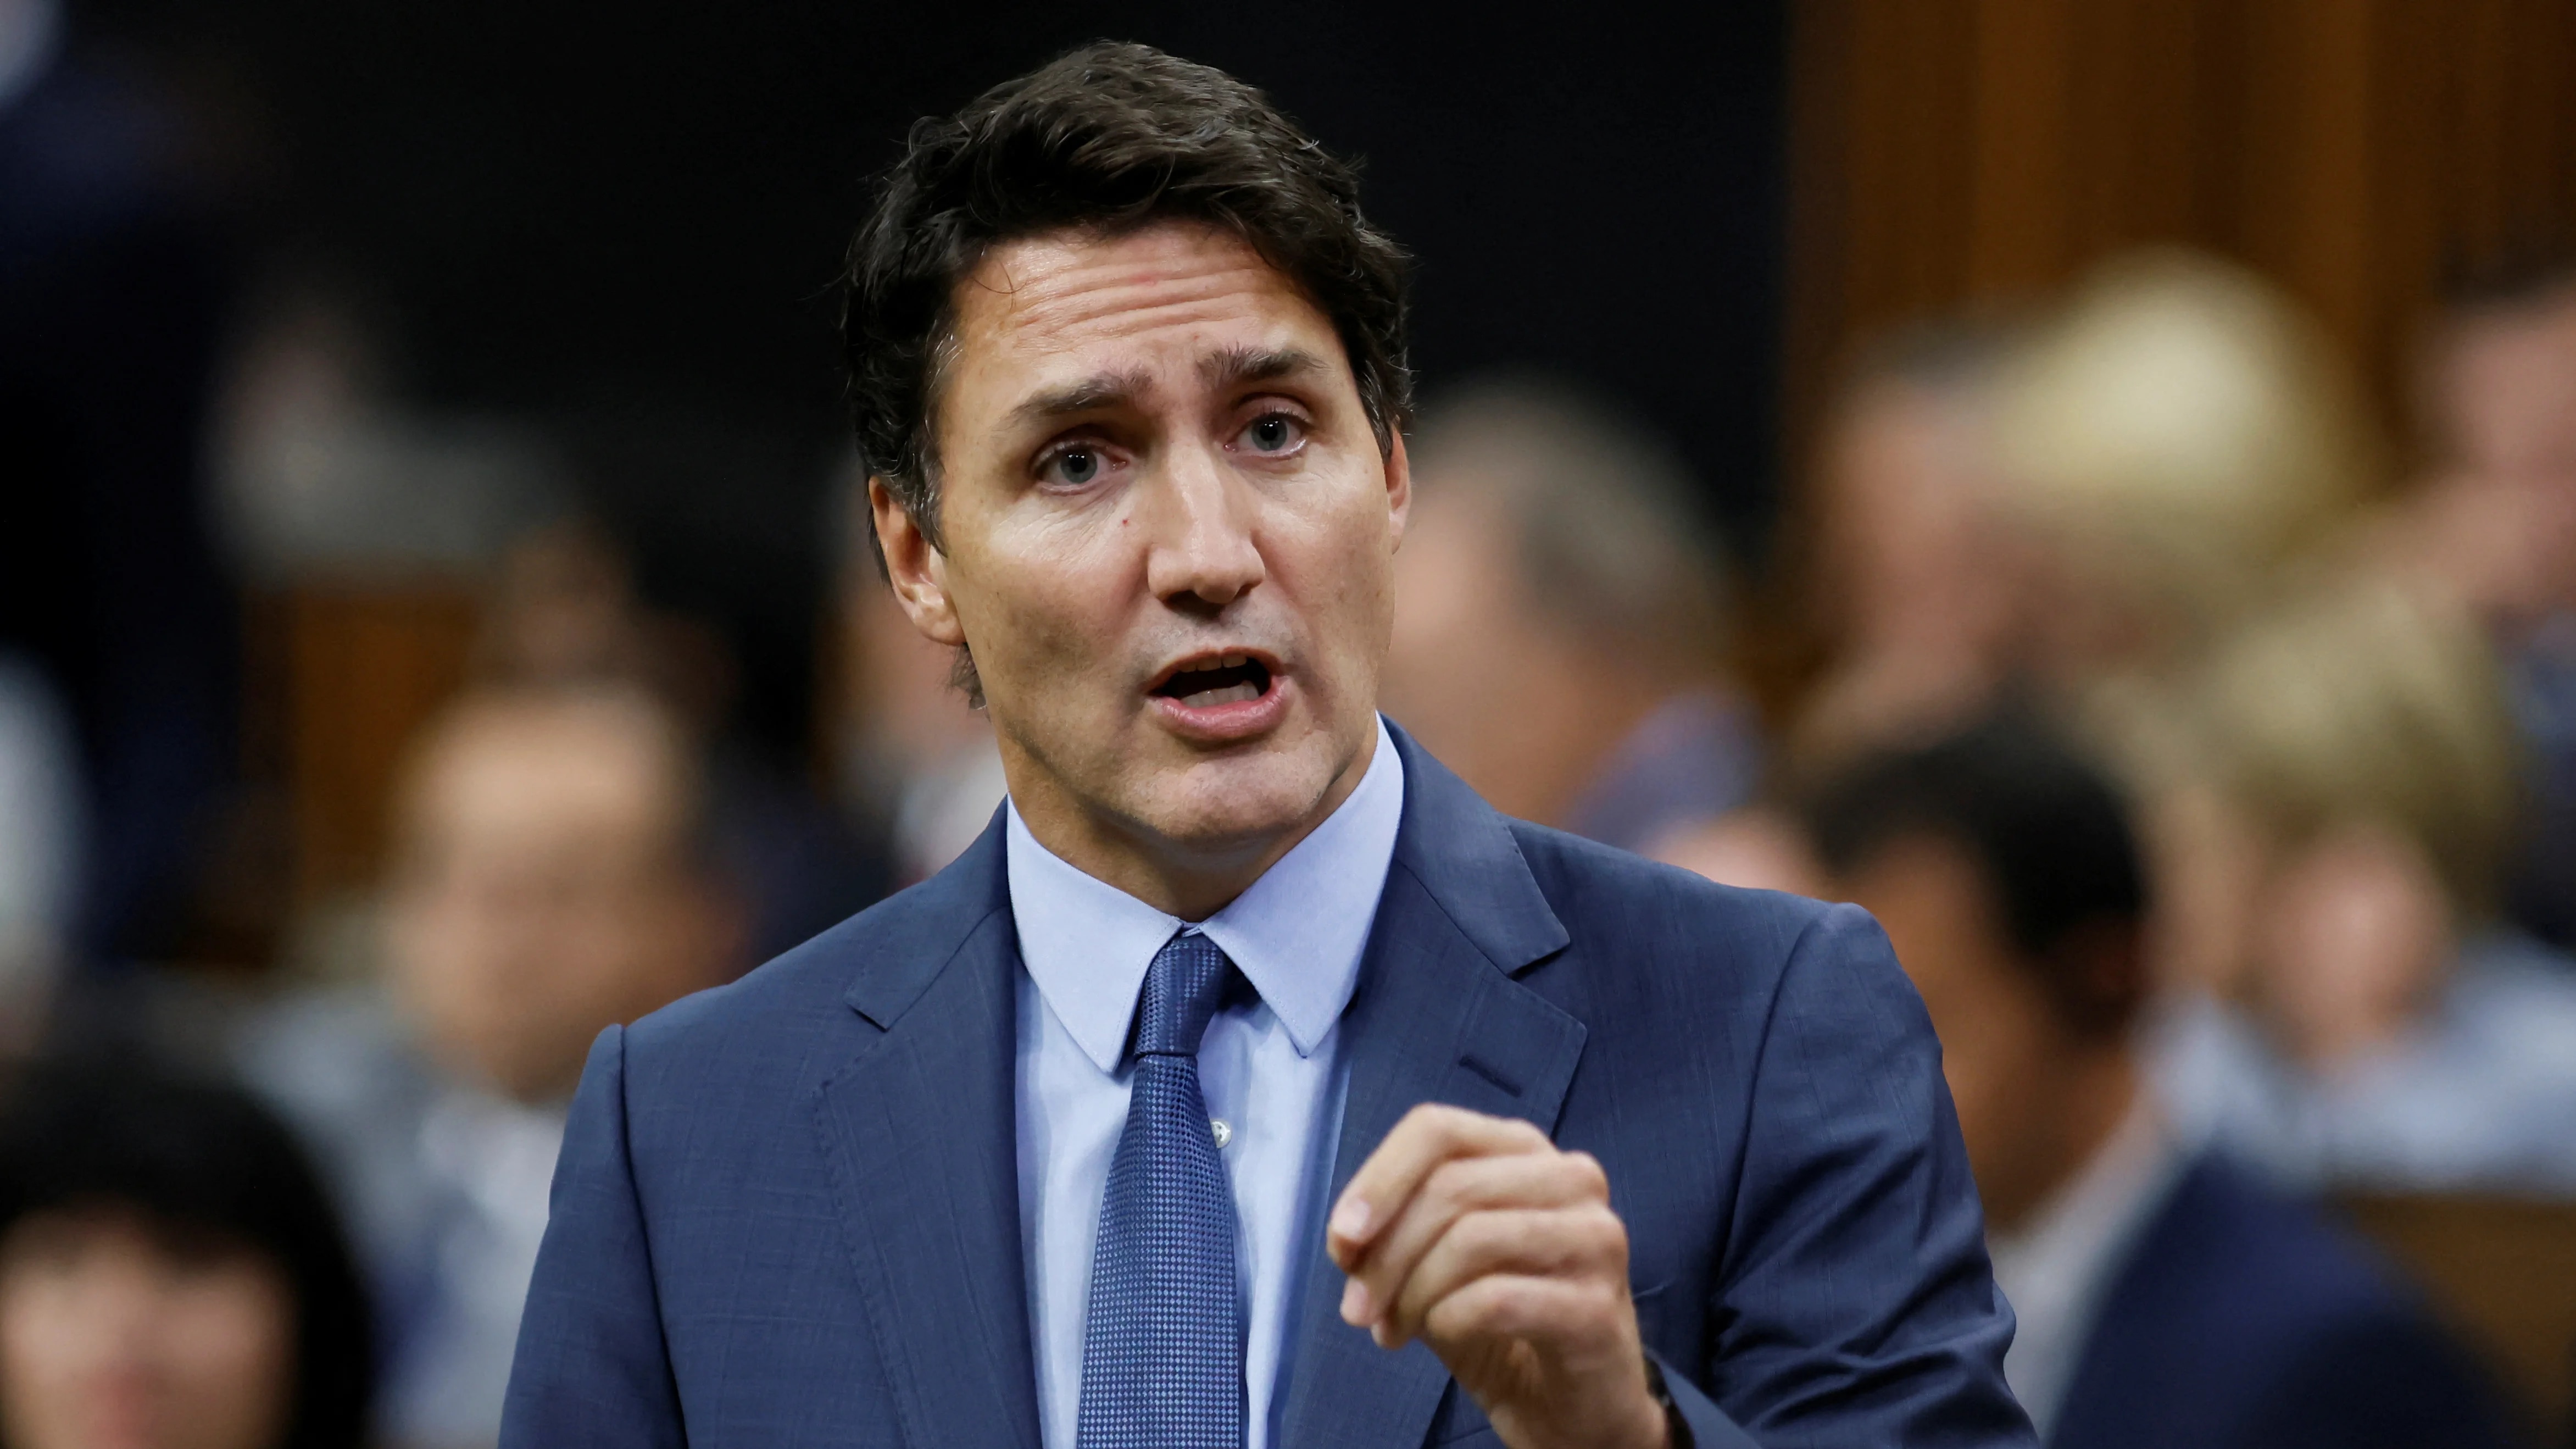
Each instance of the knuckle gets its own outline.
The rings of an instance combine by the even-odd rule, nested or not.
[[[1617,1215],[1604,1205],[1588,1211],[1585,1216],[1587,1228],[1597,1248],[1624,1261],[1627,1250],[1627,1237],[1624,1224]]]
[[[1423,1103],[1410,1110],[1404,1120],[1404,1125],[1442,1145],[1453,1147],[1460,1139],[1470,1115],[1460,1109],[1440,1103]]]
[[[1421,1189],[1424,1202],[1444,1215],[1453,1214],[1473,1200],[1472,1178],[1461,1161],[1453,1159],[1434,1169]]]
[[[1499,1215],[1488,1211],[1471,1211],[1462,1214],[1451,1224],[1444,1245],[1448,1257],[1469,1264],[1481,1262],[1509,1243],[1511,1235],[1511,1225]]]
[[[1592,1154],[1578,1150],[1566,1154],[1567,1161],[1575,1171],[1579,1181],[1586,1192],[1606,1197],[1609,1185],[1606,1171]]]

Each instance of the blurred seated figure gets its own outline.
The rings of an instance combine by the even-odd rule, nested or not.
[[[1397,571],[1398,607],[1385,679],[1387,711],[1498,809],[1626,849],[1648,851],[1662,838],[1740,804],[1757,775],[1758,745],[1751,716],[1721,668],[1726,623],[1724,561],[1695,508],[1689,473],[1665,444],[1604,406],[1551,382],[1506,377],[1472,384],[1427,409],[1408,443],[1415,491]]]
[[[81,1067],[49,1066],[16,1077],[0,1102],[0,1439],[16,1449],[358,1449],[365,1441],[373,1367],[368,1309],[346,1243],[323,1190],[284,1127],[237,1090],[170,1081],[130,1061]]]
[[[798,764],[781,760],[730,726],[742,664],[734,642],[705,617],[652,606],[640,593],[627,551],[593,522],[575,516],[521,532],[508,546],[483,615],[474,664],[475,678],[492,687],[521,689],[642,688],[662,703],[704,750],[703,833],[739,893],[750,962],[780,954],[879,899],[891,888],[886,863],[841,817]]]
[[[389,1338],[385,1434],[402,1446],[489,1444],[495,1438],[522,1302],[548,1212],[548,1190],[568,1103],[594,1035],[740,971],[740,915],[705,855],[702,779],[684,731],[646,696],[605,686],[471,693],[429,730],[411,764],[398,807],[394,865],[384,904],[385,978],[381,986],[318,992],[280,1005],[242,1043],[243,1068],[316,1142],[352,1213],[380,1291]]]
[[[2385,472],[2385,452],[2348,366],[2312,321],[2278,290],[2240,267],[2186,251],[2143,251],[2102,266],[2013,359],[1995,397],[1994,426],[2007,512],[2027,554],[2021,649],[2027,670],[2048,693],[2105,714],[2126,708],[2139,686],[2160,689],[2273,594],[2282,575],[2331,539]],[[2119,732],[2127,720],[2089,721]]]
[[[1805,603],[1830,655],[1790,730],[1774,785],[1788,788],[1869,750],[1931,737],[1988,710],[2019,669],[2026,553],[2006,514],[1992,419],[1996,389],[2022,335],[2002,322],[1965,318],[1903,328],[1868,348],[1848,373],[1828,420],[1818,473]],[[1656,857],[1723,883],[1816,896],[1826,889],[1799,823],[1773,801],[1764,799],[1662,840]]]
[[[2507,904],[2516,920],[2561,947],[2576,947],[2576,254],[2563,254],[2478,277],[2456,294],[2424,360],[2424,390],[2436,460],[2434,475],[2388,518],[2380,543],[2402,574],[2470,608],[2503,650],[2532,785],[2526,841],[2511,876]]]
[[[2206,1449],[2503,1444],[2507,1436],[2486,1386],[2408,1294],[2353,1241],[2169,1122],[2148,1090],[2130,1029],[2146,995],[2144,873],[2122,800],[2105,777],[2041,727],[2008,716],[1853,766],[1811,798],[1805,812],[1836,889],[1878,916],[1929,1008],[1987,1221],[1996,1279],[2019,1316],[2005,1374],[2052,1449]]]
[[[84,837],[77,744],[69,713],[46,673],[29,660],[0,647],[0,1060],[32,1052],[45,1034],[56,985],[72,941]]]
[[[2472,622],[2391,586],[2339,582],[2285,604],[2214,658],[2198,691],[2189,753],[2194,769],[2166,806],[2168,875],[2177,896],[2168,972],[2180,991],[2160,1046],[2162,1084],[2178,1108],[2295,1182],[2374,1189],[2576,1193],[2576,973],[2541,945],[2496,923],[2494,909],[2518,799],[2512,724],[2492,657]]]
[[[1868,351],[1854,368],[1828,422],[1820,465],[1808,605],[1833,655],[1802,711],[1791,747],[1803,758],[1828,760],[1899,739],[1919,739],[1982,712],[2013,670],[2023,607],[2017,591],[2025,563],[2005,516],[1992,416],[1996,386],[2019,335],[2002,326],[1963,320],[1902,330]]]
[[[33,658],[59,692],[76,736],[86,829],[79,911],[69,943],[75,976],[125,976],[132,963],[167,960],[187,942],[213,818],[233,805],[238,763],[240,597],[203,508],[205,436],[218,348],[233,309],[233,230],[209,135],[222,133],[220,109],[98,42],[96,15],[58,0],[0,0],[0,499],[0,649]]]

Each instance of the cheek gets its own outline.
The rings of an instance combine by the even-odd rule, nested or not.
[[[1122,514],[1022,522],[1008,519],[981,535],[972,549],[962,549],[950,568],[951,592],[966,639],[989,691],[1007,694],[1028,675],[1045,676],[1096,661],[1123,632],[1120,625],[1141,596],[1142,548],[1136,527]]]
[[[288,1361],[293,1332],[288,1297],[272,1271],[248,1266],[200,1275],[200,1279],[172,1293],[163,1318],[171,1361],[185,1376],[204,1381],[258,1381],[275,1377]]]
[[[1406,577],[1389,542],[1383,502],[1360,499],[1329,510],[1307,513],[1286,511],[1263,535],[1265,561],[1272,578],[1300,611],[1330,624],[1318,632],[1318,643],[1345,653],[1363,651],[1372,660],[1384,657],[1395,631],[1399,602],[1430,612],[1428,633],[1439,633],[1444,589],[1436,557],[1429,577]]]
[[[64,1292],[62,1279],[13,1269],[0,1279],[0,1405],[8,1406],[11,1418],[45,1409],[90,1357],[98,1335],[84,1331],[78,1296]],[[24,1436],[14,1430],[9,1437],[13,1442]]]
[[[170,1295],[166,1311],[160,1317],[163,1359],[185,1408],[182,1413],[210,1430],[201,1443],[251,1449],[271,1441],[280,1427],[293,1373],[294,1322],[289,1296],[272,1270],[247,1266],[209,1274]]]

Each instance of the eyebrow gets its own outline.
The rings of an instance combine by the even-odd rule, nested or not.
[[[1140,369],[1122,373],[1103,373],[1032,395],[1012,408],[1009,418],[1014,422],[1044,421],[1124,404],[1151,390],[1151,378]],[[1232,347],[1203,358],[1197,367],[1203,384],[1213,391],[1323,371],[1325,364],[1313,353],[1296,347],[1274,348]]]
[[[1202,359],[1199,368],[1202,382],[1212,390],[1221,390],[1249,383],[1272,381],[1323,370],[1325,364],[1313,354],[1300,348],[1262,348],[1234,347]]]
[[[1121,373],[1104,373],[1032,395],[1012,408],[1009,417],[1014,422],[1040,421],[1092,411],[1126,402],[1150,390],[1151,380],[1142,369]]]

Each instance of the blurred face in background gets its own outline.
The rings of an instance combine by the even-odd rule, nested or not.
[[[450,1068],[520,1100],[543,1101],[570,1093],[595,1033],[726,978],[739,947],[732,912],[690,855],[687,767],[662,719],[639,702],[615,697],[503,698],[465,706],[431,741],[412,784],[387,912],[394,988],[435,1054]]]
[[[1584,669],[1581,655],[1602,646],[1543,614],[1524,581],[1517,522],[1489,491],[1463,477],[1417,501],[1398,575],[1398,611],[1387,673],[1386,706],[1421,742],[1504,814],[1553,822],[1599,767],[1595,737],[1616,737],[1651,701],[1603,689],[1602,670]],[[1605,727],[1587,727],[1586,715],[1609,714]]]
[[[2576,283],[2548,299],[2471,315],[2454,324],[2430,377],[2431,407],[2450,469],[2412,543],[2482,613],[2502,623],[2521,623],[2550,610],[2576,607]]]
[[[1867,386],[1849,405],[1830,440],[1826,457],[1822,548],[1828,611],[1839,614],[1855,651],[1915,656],[1922,671],[1959,671],[1961,688],[1980,687],[1995,668],[2014,620],[2016,566],[2022,558],[1995,505],[1996,474],[1984,407],[1968,388],[1938,389],[1899,380]]]
[[[2129,1064],[2121,1040],[2075,1030],[2049,998],[2039,972],[2012,940],[1988,877],[1975,856],[1942,835],[1928,832],[1896,837],[1873,853],[1837,892],[1876,915],[1926,1005],[1941,1044],[1944,1070],[1987,1217],[1998,1230],[2013,1230],[2081,1165],[2128,1104]]]
[[[2198,989],[2251,1008],[2278,1045],[2308,1068],[2328,1072],[2399,1042],[2430,1011],[2449,976],[2457,929],[2447,890],[2422,848],[2401,832],[2361,819],[2333,822],[2299,839],[2279,838],[2214,792],[2194,792],[2162,808],[2155,837],[2163,899],[2159,975],[2163,985]]]
[[[2452,456],[2472,470],[2495,476],[2550,480],[2560,488],[2576,489],[2576,284],[2569,284],[2545,301],[2471,316],[2456,325],[2444,363],[2435,381],[2436,401]]]
[[[1877,916],[1926,1006],[1942,1046],[1943,1066],[1977,1182],[1991,1220],[2007,1226],[2054,1185],[2050,1091],[2066,1050],[2040,991],[2013,955],[1982,870],[1967,852],[1936,834],[1897,837],[1879,850],[1837,892]]]
[[[295,1372],[295,1314],[287,1279],[267,1257],[228,1239],[174,1233],[130,1210],[42,1211],[23,1217],[0,1242],[0,1420],[12,1449],[273,1449],[285,1431]]]
[[[937,404],[941,549],[931,549],[882,487],[873,494],[875,519],[908,614],[932,639],[970,647],[1019,808],[1040,838],[1094,872],[1211,871],[1239,876],[1274,859],[1355,785],[1374,739],[1378,679],[1393,611],[1391,572],[1409,493],[1401,445],[1382,455],[1334,327],[1292,282],[1231,233],[1167,223],[1115,238],[1066,232],[998,246],[957,291],[955,358]],[[1152,898],[1166,893],[1138,876],[1112,881]]]

